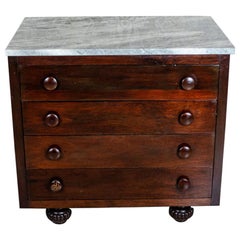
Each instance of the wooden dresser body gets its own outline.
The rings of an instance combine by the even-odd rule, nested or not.
[[[228,74],[229,55],[211,55],[169,56],[122,56],[68,57],[9,57],[11,88],[20,202],[21,207],[52,208],[138,206],[166,206],[219,205],[225,122]]]

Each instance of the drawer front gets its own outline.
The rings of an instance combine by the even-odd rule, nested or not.
[[[128,168],[151,167],[212,167],[214,144],[214,134],[199,134],[197,135],[166,135],[114,136],[63,136],[25,136],[25,148],[26,164],[28,169],[43,169],[66,168]]]
[[[50,103],[46,102],[23,102],[23,109],[24,131],[25,135],[83,135],[106,134],[157,134],[186,133],[213,132],[215,128],[216,108],[216,101],[197,101],[193,102],[187,101],[177,102],[171,101],[167,102],[163,101],[147,101],[145,102],[54,102]]]
[[[176,168],[170,169],[157,169],[152,168],[148,169],[77,169],[69,170],[65,169],[61,170],[28,170],[29,196],[29,200],[61,200],[92,199],[144,199],[179,198],[207,198],[211,197],[211,189],[212,169],[208,168],[192,168],[180,169]]]
[[[46,100],[50,101],[63,100],[84,100],[125,99],[168,99],[171,93],[171,98],[178,99],[193,98],[216,99],[217,95],[218,77],[219,66],[193,66],[175,65],[135,66],[104,66],[98,65],[94,66],[83,66],[34,66],[24,67],[21,71],[22,98],[25,100]]]

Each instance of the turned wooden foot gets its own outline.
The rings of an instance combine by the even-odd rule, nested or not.
[[[58,224],[62,224],[66,222],[70,217],[71,215],[71,209],[67,208],[49,208],[47,209],[46,210],[46,214],[49,220],[51,220],[53,223]]]
[[[194,210],[193,208],[189,206],[185,207],[181,207],[175,206],[173,207],[169,207],[169,212],[170,216],[174,218],[176,221],[180,222],[184,222],[190,218],[192,217]]]

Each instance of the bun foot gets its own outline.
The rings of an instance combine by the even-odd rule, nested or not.
[[[46,210],[46,214],[49,220],[56,224],[62,224],[64,223],[70,218],[71,214],[71,209],[67,208],[49,208],[47,209]]]
[[[170,216],[176,220],[176,221],[180,222],[184,222],[193,216],[194,209],[193,208],[189,206],[185,207],[179,207],[173,206],[175,207],[169,207],[169,212]]]

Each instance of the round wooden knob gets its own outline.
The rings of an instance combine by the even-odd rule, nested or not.
[[[177,183],[177,189],[181,191],[185,191],[189,189],[191,186],[190,181],[187,177],[183,176],[182,176],[178,178]]]
[[[58,114],[54,113],[48,113],[45,117],[44,121],[47,126],[50,127],[54,127],[58,126],[60,122],[60,118],[59,118]]]
[[[181,88],[185,90],[190,90],[194,89],[197,83],[197,81],[194,77],[190,76],[188,76],[186,77],[181,80]]]
[[[57,179],[53,179],[50,184],[50,190],[53,192],[59,192],[63,189],[63,185],[61,181]]]
[[[191,125],[194,119],[193,114],[189,111],[186,111],[182,112],[179,116],[179,123],[182,125],[186,126]]]
[[[190,157],[191,155],[192,150],[190,146],[191,145],[189,145],[185,143],[184,143],[178,146],[178,148],[177,153],[178,157],[182,159],[186,159]]]
[[[61,151],[60,147],[56,146],[50,146],[47,151],[47,158],[50,160],[56,160],[60,159],[61,155]]]
[[[58,87],[58,83],[57,79],[51,76],[47,77],[43,80],[43,86],[45,90],[52,91],[56,89]]]

